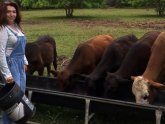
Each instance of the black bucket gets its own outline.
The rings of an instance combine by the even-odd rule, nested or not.
[[[0,91],[0,107],[8,116],[10,118],[16,123],[19,124],[23,124],[34,115],[36,107],[35,109],[35,107],[29,100],[21,90],[19,86],[15,83],[9,83],[11,84],[6,84]]]

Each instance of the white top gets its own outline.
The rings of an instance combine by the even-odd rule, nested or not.
[[[19,29],[18,27],[17,30],[18,31],[13,30],[10,26],[3,26],[1,27],[0,28],[0,71],[1,71],[5,78],[11,76],[11,73],[8,67],[6,59],[7,56],[11,56],[10,55],[12,52],[17,42],[17,37],[13,34],[16,33],[18,37],[19,36],[24,36],[24,35]],[[28,64],[28,62],[24,54],[24,58],[25,64],[29,65]],[[10,30],[8,29],[9,27],[10,29]]]

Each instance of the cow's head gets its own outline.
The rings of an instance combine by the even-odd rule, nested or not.
[[[57,78],[58,82],[57,80],[57,86],[60,91],[64,91],[64,89],[68,86],[70,82],[69,83],[70,72],[66,70],[64,70],[62,71],[57,73]]]
[[[154,89],[161,89],[161,90],[165,89],[165,85],[161,84],[145,78],[141,76],[135,76],[137,77],[131,76],[131,79],[135,80],[134,81],[132,87],[132,91],[135,96],[136,102],[137,103],[148,104],[152,102],[154,98]]]
[[[85,75],[75,74],[74,72],[74,74],[67,70],[63,70],[63,71],[57,73],[57,80],[58,78],[57,87],[58,87],[60,91],[64,91],[71,92],[75,90],[75,87],[81,87],[82,84],[83,86],[86,82],[87,85],[85,78],[87,77]]]
[[[104,85],[105,77],[99,76],[101,77],[95,78],[88,77],[87,79],[88,85],[88,95],[100,97],[103,95],[104,89]]]
[[[127,90],[129,86],[130,88],[130,83],[131,85],[132,81],[128,79],[125,79],[117,75],[112,73],[108,73],[108,74],[104,83],[104,96],[110,98],[114,98],[122,96],[122,92],[125,92],[126,88]]]
[[[83,74],[75,73],[71,75],[69,79],[69,83],[70,82],[66,89],[65,90],[65,91],[70,92],[76,93],[77,95],[77,93],[80,94],[87,95],[87,85],[88,87],[87,81],[87,77],[88,79],[87,75]]]

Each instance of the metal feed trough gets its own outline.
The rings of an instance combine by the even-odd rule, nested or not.
[[[55,105],[69,107],[77,109],[84,109],[85,111],[85,124],[89,124],[88,123],[93,114],[89,114],[89,112],[103,112],[103,113],[107,112],[109,114],[110,112],[113,113],[118,110],[120,114],[121,113],[127,114],[128,111],[130,111],[139,117],[143,118],[148,115],[148,118],[151,119],[151,116],[156,117],[156,124],[160,124],[161,120],[162,113],[165,112],[165,106],[163,106],[163,103],[157,103],[160,105],[147,105],[137,104],[134,102],[121,101],[119,100],[107,99],[95,97],[88,96],[71,93],[61,92],[57,91],[56,80],[57,79],[52,78],[33,76],[27,76],[27,85],[28,85],[27,89],[31,95],[31,100],[34,102],[47,104],[51,105]],[[163,91],[163,93],[165,97],[165,93]]]
[[[94,112],[99,112],[106,113],[110,114],[110,113],[114,114],[116,111],[123,116],[127,115],[128,111],[140,119],[145,118],[150,119],[154,117],[156,117],[156,124],[161,124],[161,119],[162,115],[165,111],[164,101],[163,103],[157,103],[160,105],[146,105],[138,104],[134,102],[123,101],[119,100],[108,99],[83,95],[81,95],[73,93],[69,93],[57,91],[56,80],[55,78],[51,78],[35,76],[27,76],[27,88],[29,99],[31,99],[33,103],[34,102],[44,104],[61,106],[70,107],[76,109],[80,109],[85,110],[85,120],[84,124],[88,124],[89,121],[92,117]],[[164,95],[165,97],[165,93],[163,93]],[[89,113],[91,112],[92,114]]]

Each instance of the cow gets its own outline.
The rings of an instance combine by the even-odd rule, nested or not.
[[[27,74],[28,74],[32,75],[36,70],[40,76],[43,76],[44,68],[45,67],[47,67],[47,75],[50,76],[51,64],[53,63],[54,68],[56,71],[57,67],[57,63],[56,56],[57,58],[56,45],[55,41],[51,36],[47,35],[42,35],[44,36],[37,37],[39,38],[35,41],[31,43],[27,43],[26,46],[25,50],[25,54],[27,58],[28,62]]]
[[[158,37],[155,42],[152,48],[152,53],[150,57],[149,61],[144,73],[140,76],[132,76],[132,78],[134,81],[132,87],[132,91],[135,96],[137,104],[138,103],[146,104],[153,103],[156,95],[157,95],[157,91],[155,90],[164,90],[165,88],[165,32],[162,32]]]
[[[64,91],[68,87],[72,85],[70,80],[74,75],[75,74],[87,74],[91,73],[96,66],[99,62],[102,56],[105,49],[108,45],[112,43],[112,36],[110,35],[98,35],[80,44],[79,44],[74,53],[74,54],[69,63],[61,72],[58,72],[57,76],[58,82],[59,80],[58,86],[61,91]]]
[[[144,71],[147,65],[149,58],[151,54],[151,49],[153,44],[160,33],[160,32],[155,31],[151,31],[146,33],[131,47],[123,61],[120,67],[116,72],[112,73],[108,73],[104,83],[102,84],[104,85],[103,88],[104,88],[103,97],[116,99],[125,100],[133,99],[133,94],[131,94],[132,81],[130,77],[133,75],[138,76],[136,75],[141,75]]]
[[[107,72],[115,72],[120,66],[125,56],[129,50],[132,45],[138,40],[136,36],[132,34],[130,34],[128,35],[122,36],[115,39],[114,40],[112,44],[108,45],[108,46],[104,52],[104,53],[100,61],[94,70],[88,75],[82,75],[82,74],[74,76],[75,82],[73,79],[72,82],[76,83],[75,85],[71,87],[73,90],[74,92],[74,86],[77,87],[78,87],[79,84],[79,87],[83,88],[82,84],[80,83],[86,83],[83,85],[87,85],[89,86],[84,86],[84,90],[88,90],[89,94],[95,93],[95,92],[91,90],[95,89],[92,87],[98,84],[97,82],[101,82],[106,76]],[[97,96],[99,96],[98,90],[97,92]],[[80,91],[80,88],[79,89]],[[86,88],[88,89],[85,89]]]

